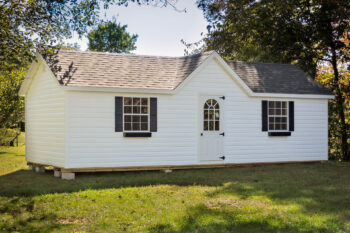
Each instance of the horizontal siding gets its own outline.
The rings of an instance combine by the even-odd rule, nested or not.
[[[42,64],[38,72],[33,81],[26,96],[25,105],[26,129],[26,157],[27,161],[34,162],[63,167],[65,166],[65,98],[64,91],[60,89],[56,81],[50,75],[47,70],[46,71]]]
[[[199,120],[202,115],[199,109],[199,99],[201,95],[224,95],[223,128],[225,132],[224,143],[224,153],[226,157],[225,163],[234,163],[323,160],[327,159],[327,100],[297,99],[286,99],[295,101],[295,130],[290,137],[268,137],[266,132],[261,132],[261,98],[252,98],[247,96],[237,84],[221,68],[216,62],[212,61],[187,83],[181,91],[174,95],[158,95],[158,132],[152,133],[152,138],[124,138],[121,133],[114,132],[114,96],[124,96],[119,93],[100,93],[68,92],[68,143],[69,158],[67,167],[106,167],[129,166],[174,165],[199,164],[198,151],[199,135],[201,131]],[[130,94],[126,96],[157,96],[149,95]]]

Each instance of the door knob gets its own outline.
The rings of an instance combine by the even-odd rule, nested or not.
[[[225,160],[225,156],[222,156],[218,158],[221,158],[219,159]]]

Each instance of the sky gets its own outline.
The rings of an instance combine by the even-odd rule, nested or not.
[[[138,38],[136,43],[137,49],[131,53],[146,55],[171,56],[183,56],[185,47],[181,42],[181,38],[190,43],[199,41],[203,36],[200,34],[208,32],[206,28],[207,23],[201,10],[196,7],[195,0],[178,0],[176,6],[179,10],[186,9],[186,12],[179,12],[170,6],[164,7],[159,7],[140,5],[130,3],[128,7],[120,6],[113,6],[102,13],[102,18],[107,19],[112,19],[114,16],[122,25],[127,24],[127,31],[132,34],[138,34]],[[86,50],[88,42],[87,38],[79,39],[76,35],[72,39],[65,41],[68,43],[73,43],[77,42],[80,46],[80,50]]]

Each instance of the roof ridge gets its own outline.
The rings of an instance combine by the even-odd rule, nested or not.
[[[60,49],[59,52],[73,53],[98,54],[108,55],[117,56],[122,56],[141,57],[160,58],[175,58],[179,59],[197,56],[201,55],[210,54],[214,52],[214,50],[207,51],[189,55],[183,56],[165,56],[153,55],[149,55],[126,53],[114,53],[95,51],[80,51],[72,50]]]

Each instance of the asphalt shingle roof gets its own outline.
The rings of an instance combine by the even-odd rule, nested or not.
[[[57,61],[53,69],[56,76],[61,83],[68,86],[91,87],[135,88],[136,89],[154,89],[171,90],[175,88],[187,77],[209,56],[211,52],[203,53],[190,56],[180,57],[168,57],[148,56],[128,54],[124,54],[93,52],[81,52],[66,50],[60,50],[58,54],[52,59]],[[47,62],[51,64],[56,62]]]
[[[253,92],[260,93],[272,93],[295,94],[320,94],[331,95],[330,91],[326,88],[322,86],[314,80],[308,75],[295,65],[289,64],[267,63],[238,62],[237,62],[227,61],[228,64]]]
[[[126,54],[116,54],[96,52],[85,52],[66,50],[60,50],[56,55],[45,58],[56,77],[62,85],[80,87],[103,87],[122,88],[145,89],[173,90],[191,74],[213,51],[182,57],[169,57],[149,56]],[[228,64],[253,92],[262,93],[311,94],[331,94],[328,90],[320,85],[296,66],[287,64],[261,63],[239,62],[227,61]]]

